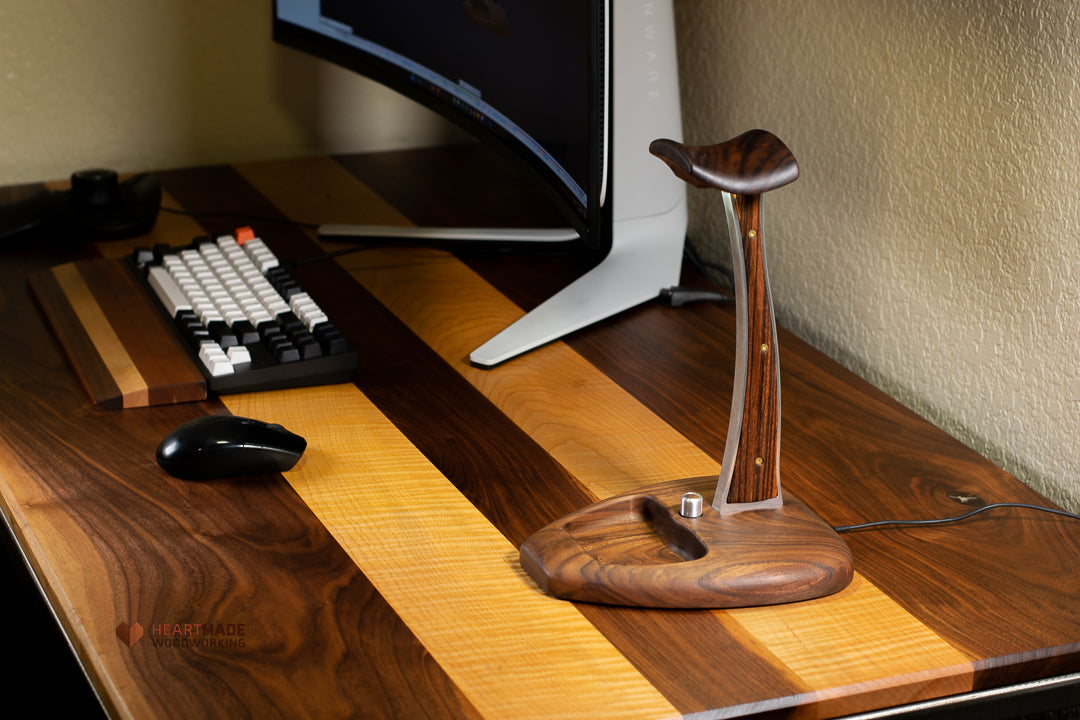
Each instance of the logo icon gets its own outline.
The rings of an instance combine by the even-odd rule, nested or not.
[[[144,628],[137,622],[130,626],[125,622],[121,622],[116,629],[116,636],[126,645],[130,648],[144,635]]]

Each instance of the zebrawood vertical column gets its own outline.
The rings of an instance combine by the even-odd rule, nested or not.
[[[738,320],[747,326],[737,349],[744,372],[737,375],[733,396],[740,397],[741,413],[732,416],[728,437],[728,444],[735,452],[726,453],[721,475],[725,488],[714,499],[714,507],[721,511],[763,503],[780,502],[779,450],[780,430],[780,400],[779,361],[770,290],[765,266],[760,195],[734,196],[726,205],[733,205],[741,233],[732,234],[733,257],[740,257],[732,270],[740,276],[736,286],[744,289],[737,301]]]

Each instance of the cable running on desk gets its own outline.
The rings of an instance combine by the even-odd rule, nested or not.
[[[1015,503],[1003,502],[988,504],[958,516],[932,519],[900,520],[895,519],[872,521],[864,523],[838,526],[833,529],[839,533],[898,526],[915,527],[950,524],[963,521],[986,511],[1003,508],[1014,508],[1038,511],[1062,516],[1080,521],[1080,514],[1049,507],[1023,503]]]

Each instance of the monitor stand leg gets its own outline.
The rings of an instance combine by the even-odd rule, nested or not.
[[[341,241],[448,247],[500,248],[506,245],[548,247],[572,243],[578,239],[578,232],[572,228],[485,228],[397,226],[378,225],[324,224],[319,227],[318,234],[321,239],[331,241]]]
[[[589,325],[659,296],[660,291],[679,282],[686,222],[685,204],[681,202],[669,212],[655,216],[614,222],[612,248],[600,263],[472,352],[469,359],[474,366],[490,368]]]
[[[601,262],[579,278],[499,333],[470,354],[470,362],[477,367],[490,368],[570,333],[656,297],[664,288],[677,284],[679,280],[686,223],[685,201],[681,201],[666,213],[614,222],[612,247]],[[576,230],[560,228],[432,228],[327,224],[319,228],[320,238],[333,241],[380,241],[404,245],[427,245],[450,248],[499,247],[511,243],[521,246],[551,247],[567,244],[577,239]]]

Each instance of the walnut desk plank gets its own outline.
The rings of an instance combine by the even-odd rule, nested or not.
[[[517,547],[531,532],[572,510],[619,491],[719,471],[731,389],[734,319],[728,307],[649,304],[489,371],[472,368],[467,352],[583,269],[581,258],[512,254],[458,255],[423,249],[374,249],[300,267],[296,271],[361,350],[360,370],[351,384],[112,411],[92,407],[28,289],[27,274],[73,258],[120,257],[135,244],[184,243],[195,235],[252,223],[282,257],[293,260],[321,253],[311,230],[281,221],[451,224],[548,222],[547,210],[481,152],[482,176],[440,185],[438,166],[476,166],[476,149],[460,148],[198,168],[161,173],[167,205],[194,215],[164,213],[148,238],[94,246],[9,248],[1,268],[0,509],[105,710],[114,717],[835,717],[893,709],[956,712],[992,694],[1069,698],[1080,672],[1080,534],[1074,520],[1013,510],[986,513],[961,525],[848,534],[856,560],[856,581],[837,596],[787,606],[726,611],[652,611],[570,604],[543,596],[517,565]],[[834,526],[876,519],[948,517],[985,502],[1047,502],[1021,483],[793,337],[782,332],[783,482]],[[310,440],[303,461],[285,476],[197,483],[170,479],[153,462],[157,442],[180,422],[215,411],[281,422]]]

